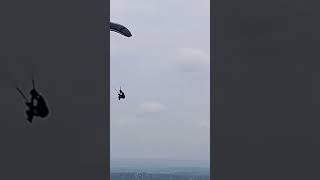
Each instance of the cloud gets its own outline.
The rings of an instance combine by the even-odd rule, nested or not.
[[[180,48],[178,51],[178,60],[177,58],[178,63],[183,69],[184,70],[190,71],[194,71],[202,69],[204,67],[209,67],[210,63],[210,58],[209,54],[204,51],[200,49],[194,48]]]
[[[144,103],[143,103],[138,107],[137,112],[140,113],[158,113],[164,110],[165,108],[166,107],[162,104],[157,102],[146,102]]]

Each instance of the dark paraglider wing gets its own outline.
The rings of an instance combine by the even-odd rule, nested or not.
[[[110,31],[113,31],[121,34],[127,37],[131,37],[132,35],[130,31],[125,27],[122,25],[115,23],[110,22]]]

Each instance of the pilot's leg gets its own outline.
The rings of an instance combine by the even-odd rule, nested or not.
[[[27,110],[26,113],[28,117],[27,120],[31,123],[32,123],[33,117],[33,115],[31,111],[29,110]]]

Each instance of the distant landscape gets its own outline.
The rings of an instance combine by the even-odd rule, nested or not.
[[[209,161],[203,161],[181,160],[160,160],[152,159],[154,160],[124,159],[119,159],[115,160],[111,160],[111,172],[110,179],[113,180],[210,180],[210,166]]]

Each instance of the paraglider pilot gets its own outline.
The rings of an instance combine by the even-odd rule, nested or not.
[[[123,91],[122,92],[121,87],[118,94],[118,99],[120,100],[121,99],[125,99],[125,95]]]
[[[30,91],[31,99],[29,102],[27,99],[19,88],[16,88],[18,91],[22,96],[26,102],[25,103],[29,109],[27,111],[26,109],[27,119],[31,124],[33,120],[33,117],[37,116],[43,118],[49,115],[49,110],[46,103],[44,99],[36,90],[34,84],[34,80],[33,82],[33,89]],[[36,105],[35,103],[36,100]]]
[[[27,105],[29,109],[26,112],[27,116],[28,116],[27,120],[31,123],[32,123],[33,117],[36,116],[43,118],[47,116],[49,113],[49,111],[45,101],[43,97],[34,89],[33,88],[30,92],[31,98],[30,102],[26,102],[26,106]],[[37,104],[35,106],[35,102],[36,100]]]

